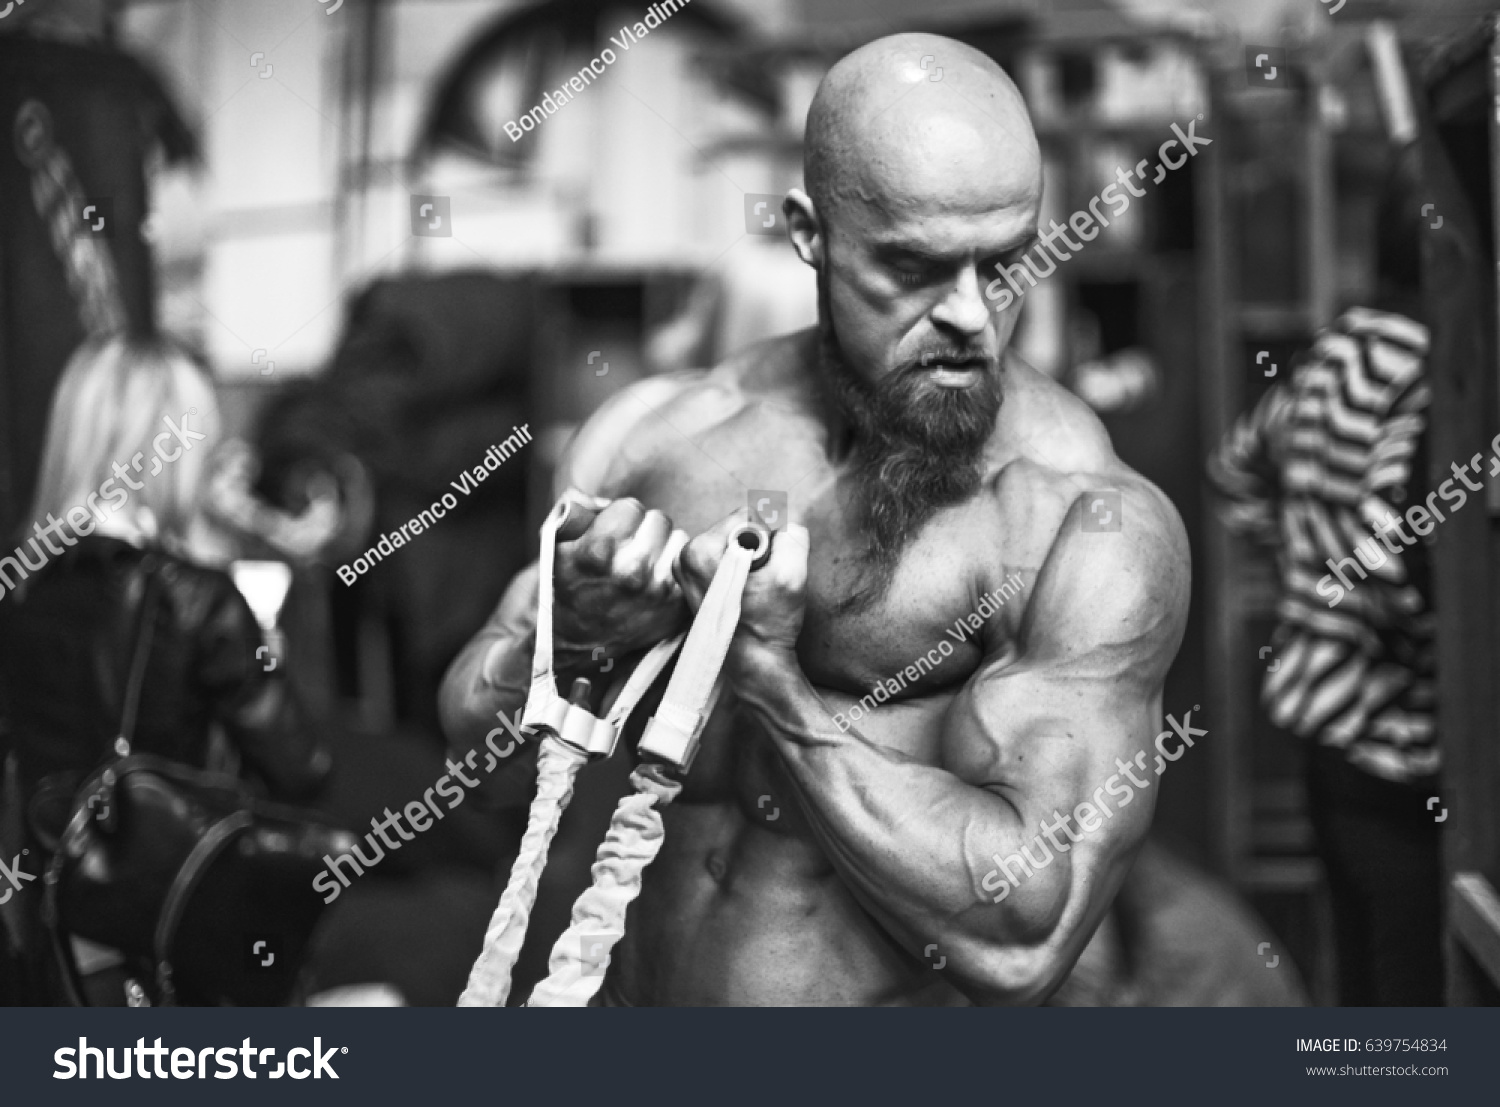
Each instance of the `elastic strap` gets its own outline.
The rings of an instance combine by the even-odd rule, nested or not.
[[[586,1006],[601,986],[615,946],[623,936],[628,908],[640,893],[644,869],[656,856],[665,840],[660,809],[680,792],[681,784],[639,768],[631,777],[635,792],[620,799],[591,871],[592,883],[576,900],[568,929],[556,941],[549,959],[549,975],[533,990],[528,1007]]]
[[[530,809],[527,826],[505,890],[487,928],[481,954],[472,967],[465,989],[458,1001],[459,1007],[500,1007],[508,1000],[514,966],[522,947],[550,845],[571,796],[576,775],[587,759],[585,755],[549,736],[543,739],[539,750],[537,792]]]
[[[556,534],[570,511],[571,492],[554,507],[541,527],[537,618],[531,688],[521,725],[542,736],[538,754],[538,782],[522,842],[504,891],[487,928],[482,950],[473,967],[458,1006],[503,1006],[509,995],[515,962],[519,956],[552,841],[572,795],[575,777],[590,756],[609,757],[630,714],[670,661],[686,636],[681,634],[655,645],[636,665],[604,720],[562,698],[557,692],[553,667],[553,611]],[[674,536],[667,546],[674,558],[687,542]]]
[[[159,592],[159,586],[154,555],[148,553],[141,562],[144,575],[143,595],[138,621],[136,640],[130,663],[122,705],[122,712],[117,736],[115,752],[121,757],[128,756],[138,713],[139,705],[154,627],[156,605]]]
[[[739,621],[743,592],[756,554],[731,540],[694,619],[661,705],[645,731],[638,753],[647,760],[630,777],[636,793],[620,799],[591,871],[592,883],[575,902],[569,927],[556,942],[549,960],[549,976],[534,989],[528,1006],[585,1006],[601,986],[615,944],[623,937],[628,907],[639,895],[645,870],[664,843],[661,809],[678,796],[682,784],[667,773],[686,774],[697,751],[703,729],[723,688],[722,668]]]
[[[655,757],[686,773],[695,755],[702,731],[722,689],[722,668],[739,622],[743,592],[756,555],[731,540],[689,630],[681,658],[670,679],[660,706],[644,732],[639,751],[642,757]]]

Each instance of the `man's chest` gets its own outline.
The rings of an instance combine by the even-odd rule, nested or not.
[[[1019,656],[1021,615],[1039,559],[1024,539],[1031,529],[1004,527],[1005,508],[990,480],[970,500],[938,510],[912,535],[887,574],[871,573],[868,539],[845,474],[827,460],[820,441],[803,439],[794,428],[758,428],[752,433],[678,436],[611,491],[636,497],[694,536],[740,511],[807,526],[810,542],[803,626],[798,642],[799,666],[828,712],[827,727],[852,724],[867,741],[923,763],[940,764],[943,720],[956,695],[981,667]],[[785,776],[762,725],[729,688],[709,722],[684,800],[691,803],[732,803],[748,821],[778,833],[798,833],[798,819]]]
[[[628,491],[694,536],[735,513],[750,510],[775,526],[794,521],[808,528],[810,543],[803,629],[797,646],[802,670],[818,689],[858,699],[879,687],[881,701],[905,701],[956,689],[975,671],[983,655],[1004,649],[1019,630],[1020,592],[1005,566],[1007,553],[990,497],[983,490],[973,501],[938,510],[909,542],[888,572],[876,573],[868,559],[868,541],[840,473],[816,450],[787,435],[752,450],[743,441],[684,443],[662,460],[640,469]]]

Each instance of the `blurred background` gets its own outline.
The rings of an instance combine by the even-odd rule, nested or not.
[[[1191,119],[1214,144],[1135,203],[1107,234],[1027,297],[1018,349],[1096,408],[1124,461],[1163,488],[1187,523],[1194,561],[1192,616],[1163,701],[1212,735],[1165,777],[1154,833],[1164,849],[1236,890],[1314,1003],[1335,999],[1329,913],[1299,769],[1303,743],[1273,726],[1257,702],[1276,600],[1273,564],[1215,524],[1201,474],[1210,448],[1340,310],[1374,295],[1379,184],[1393,155],[1370,42],[1393,35],[1457,184],[1447,222],[1481,258],[1469,275],[1478,345],[1435,372],[1449,440],[1488,439],[1500,420],[1495,393],[1492,2],[1445,0],[691,0],[518,142],[505,129],[589,62],[645,7],[600,0],[26,0],[0,19],[0,111],[9,134],[29,98],[45,100],[81,195],[112,221],[106,243],[128,320],[174,333],[205,357],[219,386],[226,434],[248,450],[218,509],[242,534],[234,556],[290,565],[291,587],[274,621],[298,693],[349,734],[338,771],[350,811],[405,801],[443,772],[434,695],[447,664],[488,616],[509,578],[532,557],[560,446],[603,400],[647,374],[708,366],[740,347],[815,321],[814,276],[793,256],[776,200],[800,181],[804,115],[822,73],[849,49],[893,31],[936,30],[988,52],[1018,81],[1046,153],[1046,218],[1066,218]],[[0,517],[7,534],[26,523],[51,393],[68,355],[89,331],[37,214],[27,166],[10,155],[0,160]],[[1441,611],[1450,870],[1498,874],[1496,724],[1492,524],[1478,513],[1444,531],[1438,570],[1455,601]],[[411,880],[461,873],[415,908],[373,907],[334,936],[325,985],[368,980],[380,946],[452,948],[410,976],[446,982],[468,966],[518,828],[482,820],[416,861]],[[453,478],[522,424],[535,438],[430,533],[346,587],[333,570],[440,496]],[[559,926],[622,777],[601,773],[583,790],[557,849],[562,859],[534,931]],[[272,540],[254,518],[303,519],[326,478],[338,486],[339,533],[325,541]],[[1452,947],[1450,995],[1480,998],[1496,946],[1480,932]],[[449,983],[404,982],[411,1002],[452,1002]],[[426,920],[447,911],[458,929],[433,939]],[[538,970],[544,946],[534,937],[520,975]]]

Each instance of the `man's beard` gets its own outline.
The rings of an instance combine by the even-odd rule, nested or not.
[[[855,524],[868,537],[859,588],[838,605],[837,615],[863,610],[885,593],[904,548],[935,513],[974,496],[983,477],[982,458],[1003,399],[996,361],[986,360],[979,383],[963,389],[944,388],[927,379],[923,361],[987,357],[985,351],[961,344],[938,343],[873,384],[863,379],[847,362],[832,324],[826,280],[819,272],[820,376],[852,432],[852,491]]]

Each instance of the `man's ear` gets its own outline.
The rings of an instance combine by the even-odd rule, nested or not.
[[[800,189],[792,188],[788,193],[783,204],[783,213],[786,219],[791,242],[800,259],[815,269],[820,269],[824,260],[824,240],[815,206],[809,196]]]

